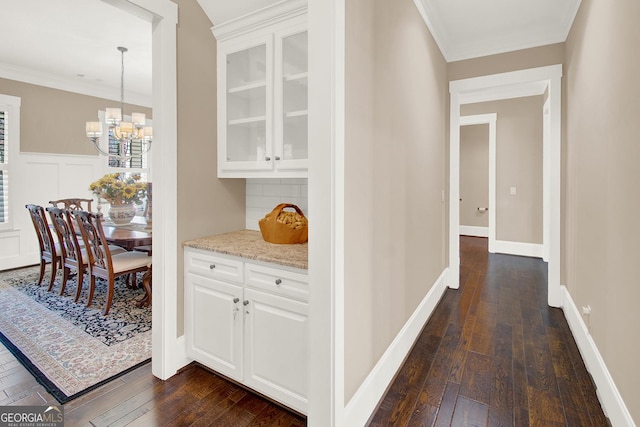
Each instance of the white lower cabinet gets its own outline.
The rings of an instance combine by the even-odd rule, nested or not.
[[[307,351],[308,307],[305,303],[258,291],[245,289],[245,298],[248,303],[246,307],[245,328],[244,383],[257,390],[269,390],[269,396],[297,410],[306,412],[307,400],[307,365],[308,355]]]
[[[209,252],[185,247],[185,331],[188,356],[210,368],[302,413],[307,413],[308,367],[308,324],[307,283],[305,274],[282,267],[240,261]],[[228,266],[230,262],[244,263],[244,269],[231,276],[229,282],[220,280],[218,266]],[[260,280],[255,282],[255,272],[260,272]],[[214,268],[199,268],[212,264]]]
[[[243,297],[243,290],[241,286],[228,284],[220,281],[194,274],[187,274],[186,299],[189,303],[189,307],[186,311],[188,328],[187,341],[189,356],[224,375],[236,380],[242,380],[242,332],[242,318],[241,301]]]

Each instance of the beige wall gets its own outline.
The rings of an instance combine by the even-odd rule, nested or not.
[[[87,138],[85,132],[85,122],[98,120],[98,110],[103,110],[107,107],[120,107],[120,102],[108,100],[11,80],[0,78],[0,93],[21,98],[21,133],[20,150],[24,152],[87,155],[97,155],[96,150]],[[151,109],[144,107],[125,104],[125,112],[129,113],[133,111],[145,113],[148,117],[152,116]]]
[[[542,120],[543,95],[531,97],[519,98],[465,105],[461,105],[461,115],[497,113],[496,140],[496,239],[500,240],[527,243],[543,243],[543,201]],[[510,187],[516,187],[517,195],[510,195]]]
[[[640,229],[637,225],[640,208],[640,120],[640,84],[638,80],[640,73],[640,27],[636,19],[640,16],[640,3],[636,0],[621,0],[614,3],[590,0],[583,0],[566,45],[566,63],[565,78],[567,87],[566,130],[567,155],[566,164],[566,221],[563,228],[566,237],[567,285],[577,307],[591,305],[591,334],[635,422],[640,424],[640,371],[636,368],[640,349],[640,325],[638,265]]]
[[[210,29],[212,25],[198,3],[192,0],[172,0],[179,5],[179,21],[177,31],[177,54],[178,140],[178,242],[244,228],[245,216],[245,179],[217,179],[216,98],[216,42]],[[183,311],[183,270],[182,249],[180,249],[178,263],[178,336],[182,335],[184,326]]]
[[[445,187],[445,135],[447,95],[446,63],[411,0],[348,0],[346,12],[346,63],[345,236],[345,401],[350,399],[444,269],[445,204],[441,201],[441,192]]]
[[[564,43],[550,45],[516,51],[448,63],[448,72],[449,80],[454,80],[506,72],[559,64],[563,63],[564,59]]]
[[[489,207],[489,124],[460,126],[460,226],[489,227],[488,212],[479,212],[478,207]]]

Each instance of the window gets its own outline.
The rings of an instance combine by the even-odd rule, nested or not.
[[[120,160],[115,157],[109,156],[107,160],[108,173],[114,173],[118,172],[125,173],[136,173],[142,175],[143,179],[150,175],[151,167],[151,157],[150,152],[140,155],[127,160]],[[115,155],[120,154],[120,148],[116,140],[113,135],[112,130],[107,130],[108,139],[103,137],[100,142],[101,148],[105,151]],[[132,145],[132,150],[133,154],[142,153],[142,143],[134,143]],[[105,121],[105,111],[99,111],[99,117],[103,124],[103,129],[109,129]],[[152,120],[147,119],[147,125],[152,126]],[[125,116],[124,120],[131,120],[130,116]]]
[[[4,95],[0,95],[0,230],[10,229],[12,225],[10,188],[11,164],[13,157],[19,146],[19,139],[20,119],[19,114],[20,98]]]
[[[138,170],[147,169],[147,161],[148,153],[142,154],[142,141],[133,141],[131,145],[131,154],[137,156],[126,160],[120,160],[115,157],[109,157],[108,162],[109,167],[134,169]],[[120,154],[120,146],[113,135],[113,131],[109,128],[109,141],[108,146],[110,154],[119,155]]]
[[[129,176],[135,174],[139,174],[142,181],[151,182],[151,157],[150,151],[144,154],[136,156],[126,160],[120,160],[115,157],[107,157],[108,173],[120,173]],[[120,154],[120,147],[113,135],[112,129],[108,131],[108,152],[112,154]],[[143,147],[142,143],[134,141],[132,145],[132,154],[138,154],[142,153]],[[108,125],[104,122],[104,112],[100,110],[99,116],[103,123],[103,128],[108,130]],[[138,214],[144,212],[147,202],[137,206]],[[147,125],[152,127],[152,120],[147,119]],[[131,120],[130,116],[125,116],[125,120]]]

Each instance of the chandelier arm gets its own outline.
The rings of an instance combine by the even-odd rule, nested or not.
[[[102,149],[99,142],[101,138],[95,137],[90,138],[93,144],[95,149],[101,154],[105,156],[113,158],[120,161],[125,161],[131,159],[135,157],[140,157],[146,154],[150,151],[151,147],[151,142],[142,141],[142,151],[139,153],[131,155],[126,155],[110,153]]]

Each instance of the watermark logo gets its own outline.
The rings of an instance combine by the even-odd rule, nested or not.
[[[0,427],[64,427],[64,414],[62,406],[0,406]]]

